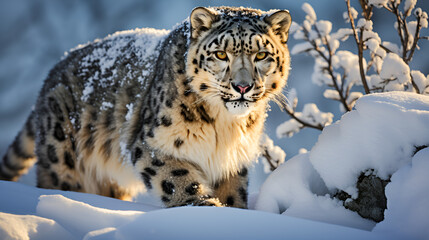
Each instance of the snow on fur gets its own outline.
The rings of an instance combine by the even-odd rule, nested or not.
[[[83,60],[80,64],[83,66],[93,64],[94,61],[99,61],[99,65],[100,71],[95,72],[93,77],[92,77],[86,82],[81,99],[85,102],[94,91],[94,84],[100,87],[107,88],[113,83],[112,79],[117,75],[116,70],[112,71],[112,75],[106,78],[105,73],[114,66],[115,62],[120,58],[130,59],[132,57],[132,53],[137,55],[137,59],[147,59],[155,56],[158,52],[156,48],[160,42],[167,36],[170,31],[166,30],[159,30],[151,28],[140,28],[142,29],[129,30],[117,32],[108,36],[102,40],[98,39],[93,42],[95,49],[87,56]],[[84,45],[80,45],[77,47],[70,50],[70,52],[80,49],[85,48],[88,44]],[[111,48],[107,48],[102,45],[98,46],[97,43],[102,43],[106,44]],[[143,72],[143,76],[150,73]],[[108,108],[110,103],[105,103]],[[134,41],[130,41],[131,38]],[[67,56],[70,53],[66,53]]]

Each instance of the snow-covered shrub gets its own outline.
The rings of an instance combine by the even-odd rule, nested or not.
[[[346,23],[350,23],[350,27],[343,27],[333,32],[332,22],[318,19],[316,13],[310,4],[304,3],[301,8],[307,14],[302,23],[293,22],[289,33],[299,42],[292,47],[291,54],[307,53],[315,60],[314,71],[311,79],[313,83],[324,88],[323,96],[328,99],[338,101],[342,112],[350,111],[354,107],[355,101],[365,94],[380,92],[397,91],[405,91],[429,95],[429,77],[418,70],[410,69],[410,63],[416,50],[419,49],[418,44],[419,40],[429,38],[421,36],[421,30],[428,27],[428,14],[420,8],[414,10],[417,0],[400,1],[394,0],[359,0],[363,12],[360,13],[350,5],[350,0],[346,0],[347,11],[343,15]],[[288,104],[284,107],[291,119],[277,127],[277,137],[291,137],[302,129],[307,127],[321,130],[332,122],[334,115],[328,112],[321,112],[315,103],[305,104],[302,112],[296,111],[297,98],[296,92],[293,88],[288,95]],[[374,23],[371,19],[373,14],[373,7],[383,8],[394,16],[396,20],[391,30],[398,33],[400,44],[382,40],[378,33],[373,30]],[[342,43],[351,37],[356,45],[356,51],[339,50]],[[413,15],[414,21],[408,20]]]
[[[410,163],[412,158],[417,151],[429,146],[428,112],[429,108],[429,93],[429,77],[410,66],[415,51],[419,49],[419,40],[428,38],[421,35],[422,30],[428,27],[428,14],[420,8],[414,9],[418,0],[359,0],[361,12],[350,6],[350,0],[346,0],[344,16],[345,22],[351,27],[343,27],[335,31],[331,22],[318,19],[316,13],[309,3],[304,3],[301,9],[307,14],[302,23],[293,22],[290,31],[291,36],[299,42],[291,48],[291,54],[306,53],[314,59],[314,67],[311,81],[321,87],[325,98],[339,102],[341,113],[346,113],[339,122],[332,125],[334,114],[321,111],[315,102],[305,104],[302,111],[297,111],[298,100],[296,90],[292,88],[288,95],[288,101],[283,107],[291,119],[277,126],[277,137],[291,137],[305,127],[324,130],[310,153],[300,155],[288,161],[265,182],[255,208],[262,210],[284,213],[290,215],[364,228],[368,227],[368,219],[377,222],[383,221],[389,200],[388,187],[392,177],[400,168]],[[372,20],[374,7],[383,9],[391,14],[395,20],[392,30],[398,34],[399,43],[384,41],[374,29],[375,24]],[[349,38],[356,50],[341,50],[341,44]],[[395,91],[400,93],[386,93]]]
[[[375,205],[361,204],[362,209],[351,211],[353,204],[360,200],[362,191],[359,187],[362,170],[371,170],[364,172],[364,177],[391,182],[386,185],[387,208],[384,220],[373,230],[393,231],[409,237],[424,237],[428,233],[429,213],[428,203],[429,197],[428,176],[429,166],[429,141],[429,97],[413,93],[401,92],[368,94],[357,101],[355,109],[343,115],[340,121],[326,127],[309,153],[298,155],[287,161],[270,175],[262,187],[256,205],[256,209],[276,213],[371,230],[379,220],[371,221],[362,217],[366,211],[376,215],[380,213]],[[349,197],[342,200],[335,196],[342,192]]]

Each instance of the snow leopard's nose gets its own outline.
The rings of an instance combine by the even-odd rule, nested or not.
[[[252,89],[253,86],[252,77],[250,73],[247,69],[243,67],[244,68],[239,69],[237,72],[233,73],[233,79],[235,79],[231,81],[231,85],[234,90],[241,94],[244,94],[248,92]]]
[[[242,83],[236,83],[238,84],[231,83],[232,86],[234,90],[241,94],[244,94],[248,92],[252,89],[253,85],[253,84],[244,83],[240,82]]]

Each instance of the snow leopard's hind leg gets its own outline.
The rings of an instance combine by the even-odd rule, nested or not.
[[[189,162],[177,160],[171,157],[163,156],[158,156],[153,153],[145,152],[141,148],[136,148],[133,154],[138,156],[136,157],[141,159],[135,163],[135,166],[140,172],[143,181],[147,188],[159,196],[166,207],[173,207],[190,205],[199,206],[223,206],[219,199],[214,196],[214,192],[207,179],[199,167]]]
[[[39,99],[36,109],[38,114],[36,122],[37,135],[36,144],[36,154],[38,159],[37,168],[37,187],[75,191],[81,191],[81,184],[76,169],[76,143],[75,138],[76,130],[71,121],[70,115],[77,106],[74,106],[74,102],[71,94],[64,86],[60,85],[46,93],[43,98]],[[73,120],[78,122],[78,119]]]

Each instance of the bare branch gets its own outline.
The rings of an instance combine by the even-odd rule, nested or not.
[[[421,93],[416,83],[415,82],[413,77],[411,73],[410,72],[411,81],[412,85],[416,91],[416,92],[420,94]]]
[[[347,111],[350,111],[351,109],[348,105],[346,101],[346,97],[344,97],[344,94],[341,87],[341,90],[337,83],[336,78],[333,73],[332,60],[332,50],[330,45],[326,38],[327,37],[322,37],[319,30],[317,26],[315,25],[314,27],[320,39],[322,39],[324,43],[328,50],[329,56],[324,58],[328,63],[328,69],[327,69],[333,81],[333,85],[336,91],[339,93],[340,99],[341,102]],[[316,46],[318,50],[317,50],[319,54],[324,55],[317,46]]]
[[[304,33],[306,41],[310,43],[313,47],[313,49],[317,52],[320,57],[324,59],[328,64],[327,70],[331,78],[333,83],[332,85],[339,94],[340,97],[340,101],[346,110],[346,111],[350,111],[351,109],[348,105],[344,96],[338,85],[335,77],[333,73],[332,60],[332,55],[331,48],[326,38],[323,39],[328,49],[329,55],[329,57],[325,56],[325,55],[320,49],[317,45],[317,44],[314,40],[312,41],[309,40],[309,35],[308,31],[304,29]],[[319,29],[315,26],[314,26],[316,31],[318,33],[318,37],[322,39]]]
[[[276,166],[272,163],[272,158],[268,151],[269,150],[265,147],[264,146],[264,150],[262,154],[261,154],[266,160],[270,166],[270,170],[273,171],[278,167]]]
[[[406,15],[405,18],[399,10],[399,4],[396,5],[393,1],[392,3],[392,13],[394,13],[395,14],[398,26],[397,27],[398,32],[401,42],[403,50],[402,53],[402,58],[404,62],[408,65],[417,47],[417,43],[419,39],[420,29],[420,17],[417,17],[417,21],[416,30],[413,42],[408,57],[407,56],[408,51],[409,33],[408,26],[406,20]],[[411,74],[411,79],[412,85],[418,94],[420,91]]]
[[[343,93],[337,83],[336,78],[334,75],[334,74],[331,57],[330,57],[328,58],[327,59],[328,65],[327,70],[332,80],[333,84],[333,86],[337,92],[338,92],[340,97],[340,101],[346,110],[346,111],[350,111],[351,109],[349,105],[347,104],[346,99],[343,94]],[[318,53],[323,55],[319,48],[315,49]]]
[[[373,6],[368,6],[368,1],[366,0],[359,0],[359,2],[363,11],[363,15],[366,20],[369,20],[372,16],[372,12]]]
[[[390,12],[393,13],[393,10],[387,6],[385,4],[383,7]]]
[[[411,60],[416,48],[417,48],[417,44],[420,37],[419,36],[421,27],[420,23],[421,19],[419,15],[417,18],[416,32],[415,30],[414,40],[412,46],[410,50],[410,54],[409,55],[407,59],[406,57],[405,63],[407,63],[408,64]]]
[[[400,17],[399,10],[399,6],[394,3],[392,3],[392,13],[394,13],[396,17],[398,27],[397,25],[397,29],[400,39],[403,50],[402,54],[402,58],[405,59],[406,57],[407,46],[408,44],[409,43],[405,42],[404,35],[402,31],[402,20]],[[408,39],[408,36],[407,37]]]
[[[302,124],[304,127],[315,128],[313,129],[323,130],[324,127],[320,125],[314,125],[306,122],[302,120],[295,115],[293,111],[291,111],[288,107],[284,106],[285,111],[294,119],[298,122]]]
[[[350,0],[347,0],[346,5],[347,3],[347,8],[351,26],[353,31],[353,33],[356,43],[358,47],[358,55],[360,74],[361,78],[363,86],[364,86],[365,93],[367,94],[371,93],[367,83],[363,64],[363,28],[361,28],[360,38],[358,35],[353,18],[351,12]],[[373,14],[367,13],[368,16],[371,16]],[[360,0],[361,5],[363,4],[362,2],[364,1]],[[371,7],[371,11],[372,13],[372,9]],[[365,6],[367,6],[366,3]]]
[[[358,53],[359,69],[361,78],[364,88],[366,94],[369,94],[370,92],[366,79],[363,62],[363,33],[364,29],[362,26],[361,31],[360,38],[358,43]]]
[[[350,2],[350,0],[347,0],[346,5],[347,3],[347,8],[350,21],[351,26],[353,31],[353,33],[356,43],[358,43],[359,39],[358,41],[358,36],[354,21],[353,17],[352,16]]]
[[[342,93],[344,90],[345,80],[347,76],[345,72],[345,70],[343,67],[344,73],[342,76],[341,81],[341,88],[340,86]],[[346,93],[345,98],[347,99],[349,91],[346,91]]]
[[[407,48],[408,50],[409,38],[409,34],[408,25],[406,21],[406,17],[401,18],[402,20],[402,24],[404,28],[405,46],[407,47],[404,49],[403,56],[404,56],[403,59],[407,64],[406,60],[407,58],[406,56],[408,51]],[[402,17],[402,13],[398,13],[401,15]]]
[[[379,46],[385,51],[388,53],[392,53],[392,50],[388,49],[388,48],[381,44]]]

